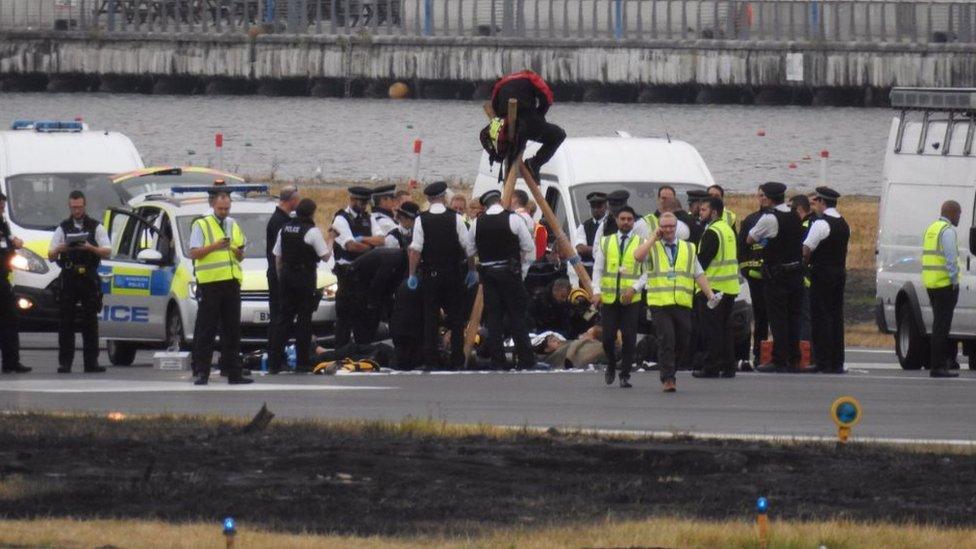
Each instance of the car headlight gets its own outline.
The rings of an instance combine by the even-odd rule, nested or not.
[[[9,264],[11,268],[37,274],[44,274],[49,271],[49,267],[46,261],[40,256],[34,252],[25,248],[20,248],[11,258]]]
[[[328,299],[334,299],[336,295],[338,288],[338,284],[339,283],[335,282],[331,284],[324,287],[322,297],[323,300]]]

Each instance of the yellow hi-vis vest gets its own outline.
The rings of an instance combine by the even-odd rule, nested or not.
[[[197,282],[203,284],[237,279],[240,283],[243,279],[242,268],[232,249],[216,250],[195,261],[194,269]],[[204,238],[204,245],[208,246],[225,237],[224,231],[214,215],[209,215],[205,217],[195,220],[193,224],[199,224]],[[232,222],[230,238],[232,247],[239,248],[244,245],[244,236],[237,223]]]
[[[719,243],[719,248],[706,269],[705,274],[713,291],[720,291],[726,295],[738,295],[740,287],[739,282],[736,235],[729,225],[721,218],[710,224],[706,230],[715,232]]]
[[[951,227],[950,223],[940,219],[930,225],[925,232],[923,239],[922,264],[922,281],[925,288],[934,289],[947,287],[952,284],[944,251],[941,245],[941,234]]]
[[[730,228],[734,228],[737,221],[737,215],[731,210],[727,208],[723,210],[723,220],[728,224]]]
[[[623,292],[634,284],[641,276],[642,263],[637,262],[633,255],[640,244],[640,237],[632,232],[629,236],[624,250],[620,250],[618,238],[616,233],[602,237],[600,245],[604,256],[604,268],[600,283],[601,301],[605,304],[612,304],[618,302]]]
[[[649,257],[651,263],[646,288],[647,302],[648,306],[667,306],[676,305],[691,308],[693,295],[695,290],[694,269],[696,257],[696,246],[686,241],[678,240],[676,257],[673,266],[669,259],[663,243],[659,239],[651,249]]]
[[[659,217],[652,212],[644,216],[643,218],[648,227],[648,236],[653,235],[659,226]]]

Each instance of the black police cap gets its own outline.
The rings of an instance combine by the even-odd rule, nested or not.
[[[351,198],[362,199],[369,199],[372,194],[373,190],[368,188],[359,186],[349,187],[347,190]]]
[[[687,190],[687,195],[688,199],[694,201],[707,199],[710,196],[706,190],[697,189]]]
[[[607,195],[607,199],[611,202],[620,203],[624,203],[630,198],[630,194],[627,190],[621,189],[613,191]]]
[[[482,206],[486,206],[489,201],[496,198],[500,199],[501,195],[501,191],[493,189],[487,191],[480,196],[479,201]]]
[[[840,198],[840,193],[833,189],[826,186],[816,187],[815,191],[818,197],[823,199],[830,200],[836,200]]]
[[[443,181],[437,181],[427,185],[424,189],[424,195],[429,198],[435,198],[441,196],[445,194],[447,190],[447,183]]]
[[[419,214],[420,209],[418,205],[414,202],[406,201],[398,208],[397,213],[404,216],[408,217],[412,219],[416,218]]]
[[[764,195],[770,198],[780,198],[785,196],[787,188],[785,184],[778,182],[767,182],[759,186]]]
[[[586,200],[592,205],[596,205],[604,203],[608,200],[607,194],[599,191],[595,191],[586,195]]]
[[[394,196],[396,189],[396,185],[386,185],[382,186],[379,186],[373,189],[372,194],[372,198],[379,198],[385,196]]]

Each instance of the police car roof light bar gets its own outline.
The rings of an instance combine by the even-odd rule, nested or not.
[[[892,108],[900,109],[970,111],[976,111],[976,88],[893,88],[890,95],[891,104]]]
[[[10,129],[16,131],[21,130],[33,130],[35,122],[33,120],[19,119],[13,122]]]
[[[43,121],[36,121],[34,124],[35,131],[42,133],[76,133],[84,131],[86,128],[84,123],[75,121],[67,121],[45,120]]]
[[[246,194],[249,193],[265,193],[269,192],[269,185],[265,184],[239,184],[235,185],[202,185],[174,186],[170,189],[172,193],[208,193],[217,191],[221,192]]]

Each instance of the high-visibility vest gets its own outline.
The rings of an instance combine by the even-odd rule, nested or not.
[[[660,223],[657,215],[652,212],[644,216],[643,218],[648,227],[648,235],[653,235],[658,228]]]
[[[709,224],[707,231],[715,232],[719,243],[718,249],[705,272],[710,286],[713,291],[720,291],[726,295],[739,295],[739,280],[737,253],[736,235],[725,220],[720,219]]]
[[[617,234],[612,234],[601,238],[601,247],[604,257],[604,270],[600,281],[601,301],[605,304],[612,304],[618,302],[623,292],[630,287],[640,278],[642,263],[636,261],[634,253],[640,244],[640,237],[632,233],[628,237],[625,250],[620,250]]]
[[[667,306],[676,305],[691,308],[695,287],[694,270],[696,257],[696,246],[692,243],[678,239],[676,256],[673,266],[669,259],[663,243],[659,240],[655,243],[650,252],[651,262],[646,289],[647,301],[648,306]]]
[[[197,282],[203,284],[237,279],[240,283],[243,279],[242,266],[231,248],[213,251],[194,262],[194,269]],[[225,237],[224,232],[214,214],[193,221],[202,229],[204,240],[204,246],[208,246]],[[230,236],[232,248],[241,248],[244,244],[244,236],[237,223],[233,222]]]
[[[952,283],[950,276],[945,254],[941,244],[941,236],[943,232],[951,227],[950,223],[940,219],[930,225],[925,232],[923,239],[922,264],[922,281],[925,288],[930,289],[949,287]]]
[[[734,228],[736,224],[737,220],[737,216],[733,210],[727,209],[723,209],[723,220],[728,224],[730,228]]]

